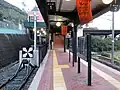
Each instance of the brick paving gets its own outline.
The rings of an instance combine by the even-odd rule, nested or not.
[[[41,80],[39,84],[38,90],[53,90],[53,59],[52,61],[53,57],[52,50],[49,54],[47,63],[46,64],[43,74]]]
[[[68,59],[68,55],[67,51],[65,54],[63,51],[63,49],[55,49],[58,62],[58,65],[69,65],[69,68],[61,68],[62,70],[63,75],[65,84],[67,88],[67,90],[120,90],[118,89],[112,84],[97,74],[96,72],[92,71],[92,86],[87,86],[87,66],[82,63],[81,64],[81,73],[78,74],[77,71],[77,63],[75,63],[75,67],[72,67],[72,61],[70,64]],[[39,85],[38,90],[55,90],[53,86],[54,85],[53,78],[53,60],[52,55],[53,57],[52,53],[53,53],[51,50],[49,57],[49,58],[46,65],[44,72],[42,76],[42,78]],[[98,65],[94,63],[93,64],[94,66],[103,72],[109,75],[116,80],[120,81],[119,80],[120,75],[116,75],[108,70],[106,69],[108,68],[101,68],[103,67]]]
[[[83,64],[81,62],[81,72],[79,75],[77,72],[77,64],[76,62],[75,67],[72,67],[72,61],[70,64],[68,61],[68,53],[64,53],[64,55],[62,50],[57,50],[56,53],[57,51],[58,62],[61,64],[67,64],[71,67],[70,68],[64,69],[64,68],[62,69],[64,78],[66,83],[67,89],[68,90],[117,90],[115,87],[101,77],[94,72],[92,72],[92,86],[87,86],[87,67]]]

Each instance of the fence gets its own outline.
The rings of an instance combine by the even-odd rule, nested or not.
[[[37,45],[37,46],[39,50],[39,64],[40,66],[40,62],[41,64],[44,58],[47,53],[48,47],[48,43],[45,43],[41,45]]]
[[[81,54],[82,59],[84,56],[84,60],[86,56],[87,58],[87,41],[86,37],[78,37],[77,44],[78,42],[77,47],[77,52],[80,56]],[[71,38],[67,39],[66,45],[68,50],[69,49],[72,53],[72,38]]]
[[[77,51],[79,56],[85,60],[86,60],[87,54],[87,41],[86,37],[78,37],[78,42]]]
[[[9,21],[0,21],[0,28],[5,28],[14,29],[18,29],[18,27],[16,25]]]

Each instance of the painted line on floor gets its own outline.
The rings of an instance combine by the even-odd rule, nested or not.
[[[112,68],[101,63],[92,59],[92,63],[93,62],[105,68],[118,75],[120,75],[120,72]]]
[[[53,50],[53,86],[54,90],[67,90],[67,89],[64,79],[63,74],[61,68],[69,68],[69,66],[67,65],[58,65],[58,62],[55,50]]]
[[[92,71],[93,71],[101,77],[105,79],[106,80],[115,87],[119,90],[120,90],[120,82],[109,75],[99,69],[92,65]],[[88,63],[82,59],[81,60],[81,61],[84,65],[88,67]],[[71,53],[70,53],[71,55],[73,54]],[[67,51],[68,53],[68,50]]]

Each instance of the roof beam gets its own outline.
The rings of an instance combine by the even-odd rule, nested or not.
[[[111,30],[94,30],[90,29],[92,30],[83,30],[84,35],[90,34],[93,35],[107,35],[112,34]],[[115,35],[116,35],[120,34],[120,30],[115,30]]]
[[[61,9],[63,3],[63,0],[60,0],[59,8],[58,12],[59,11],[60,13]]]
[[[46,24],[47,27],[48,25],[48,15],[47,4],[46,0],[36,0],[36,1],[41,13]]]

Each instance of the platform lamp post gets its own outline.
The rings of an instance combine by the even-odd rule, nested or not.
[[[116,10],[113,9],[112,12],[112,46],[111,59],[112,64],[114,64],[114,11]],[[116,4],[116,0],[102,0],[104,4],[110,4],[110,2],[112,7],[111,8],[115,8],[114,7],[114,4]],[[113,3],[112,4],[112,2],[113,2]]]
[[[116,0],[113,0],[113,3],[111,5],[112,17],[112,55],[111,60],[112,58],[112,64],[114,64],[114,40],[115,42],[114,38],[115,40],[114,35],[114,12],[120,11],[119,10],[119,4],[117,4]]]
[[[37,33],[36,26],[37,20],[37,16],[35,11],[34,13],[34,30],[33,28],[34,34],[34,50],[36,50],[36,45]]]
[[[112,64],[114,64],[114,10],[112,13],[112,47],[111,60]]]

